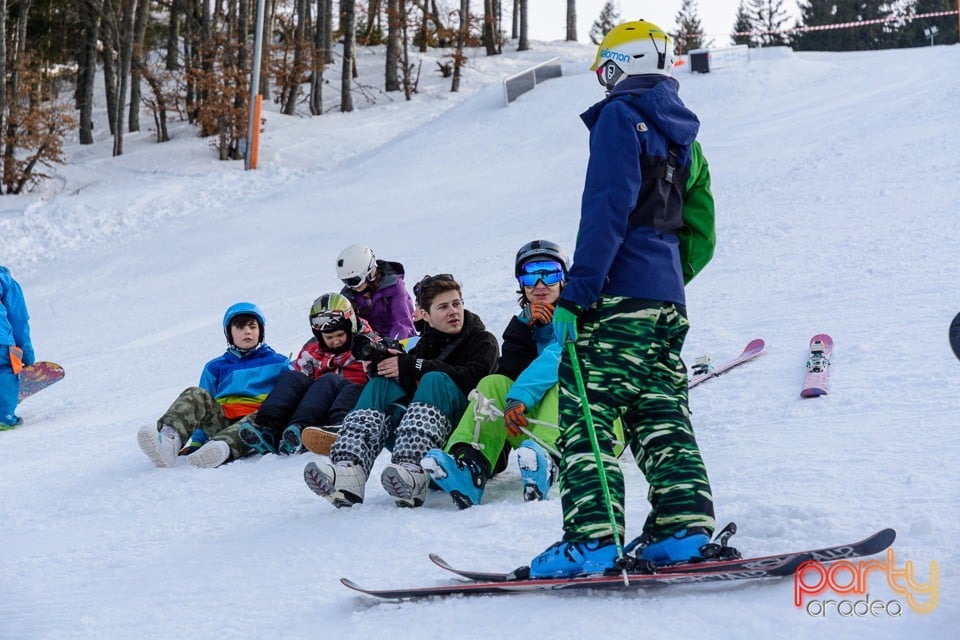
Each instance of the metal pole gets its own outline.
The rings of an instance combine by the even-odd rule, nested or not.
[[[261,66],[264,13],[265,0],[257,0],[255,28],[254,51],[250,87],[250,94],[248,105],[249,112],[245,156],[245,170],[250,170],[252,166],[252,160],[253,146],[252,142],[254,127],[260,124],[254,120],[257,116],[255,106],[259,88]]]

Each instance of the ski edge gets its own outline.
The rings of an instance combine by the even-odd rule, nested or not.
[[[836,545],[801,551],[711,562],[685,563],[661,568],[657,573],[648,575],[666,576],[671,575],[709,573],[721,573],[732,568],[738,568],[746,570],[761,569],[768,571],[789,571],[789,566],[796,558],[817,560],[823,562],[867,556],[883,551],[892,545],[896,538],[896,531],[892,528],[884,528],[856,542]],[[431,553],[428,558],[439,567],[466,579],[490,582],[513,582],[516,571],[506,573],[484,572],[463,570],[454,567],[436,553]]]

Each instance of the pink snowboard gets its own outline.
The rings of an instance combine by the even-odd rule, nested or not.
[[[807,372],[801,393],[801,397],[816,397],[828,394],[828,373],[833,345],[833,339],[828,334],[819,334],[812,337],[810,341],[810,352],[807,362]]]

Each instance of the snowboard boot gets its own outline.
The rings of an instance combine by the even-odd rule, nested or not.
[[[485,475],[477,463],[466,456],[455,458],[449,454],[439,449],[430,449],[421,461],[421,466],[424,471],[435,484],[450,495],[456,505],[462,510],[479,503],[483,495],[485,483]]]
[[[262,455],[271,454],[277,454],[277,449],[274,443],[273,435],[269,431],[261,429],[254,424],[249,422],[242,425],[239,430],[240,439],[252,450]]]
[[[300,425],[292,424],[283,431],[278,449],[280,454],[289,455],[301,453],[304,450],[301,438],[302,427]]]
[[[215,468],[221,465],[229,459],[231,453],[229,445],[225,442],[220,440],[213,440],[208,442],[192,453],[187,456],[187,461],[196,467],[201,468]]]
[[[530,562],[529,578],[564,578],[589,574],[603,574],[606,570],[615,568],[618,555],[616,546],[611,539],[593,540],[581,542],[556,542]]]
[[[329,455],[336,440],[337,436],[336,430],[340,427],[305,427],[300,435],[303,446],[310,451],[322,455]]]
[[[397,507],[418,507],[423,504],[429,482],[427,475],[420,466],[410,463],[392,464],[385,468],[381,476],[381,482],[386,492],[394,498]]]
[[[356,465],[332,464],[329,460],[324,459],[314,462],[309,462],[304,469],[304,481],[313,492],[329,501],[337,508],[350,507],[363,502],[365,486],[367,475],[362,466]]]
[[[523,500],[528,501],[537,501],[546,499],[550,489],[557,479],[558,469],[545,449],[535,441],[527,439],[523,441],[517,451],[517,457],[523,483]]]
[[[158,468],[171,467],[175,465],[182,443],[180,434],[171,426],[164,424],[158,432],[155,425],[145,425],[138,432],[137,437],[140,448]]]
[[[702,527],[694,527],[689,529],[684,529],[672,535],[657,539],[646,533],[632,541],[625,547],[625,553],[634,553],[640,561],[648,561],[656,566],[660,566],[678,563],[702,561],[704,557],[701,548],[711,542],[708,531]]]

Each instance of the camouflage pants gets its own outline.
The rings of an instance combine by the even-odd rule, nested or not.
[[[659,538],[696,525],[712,531],[715,525],[710,486],[689,418],[686,369],[679,355],[689,326],[684,314],[674,305],[620,297],[609,297],[585,315],[576,346],[620,538],[624,540],[624,479],[614,452],[614,420],[620,416],[626,441],[649,485],[648,499],[652,507],[643,531]],[[564,516],[564,540],[577,541],[612,536],[611,525],[568,351],[565,349],[560,367],[560,447],[562,454],[559,485]]]
[[[239,436],[240,426],[245,422],[250,421],[256,416],[255,412],[235,421],[230,421],[224,414],[221,406],[209,392],[199,387],[189,387],[182,392],[157,422],[158,431],[163,425],[173,426],[185,443],[197,428],[202,429],[211,440],[221,440],[229,445],[232,459],[243,457],[249,449]]]

